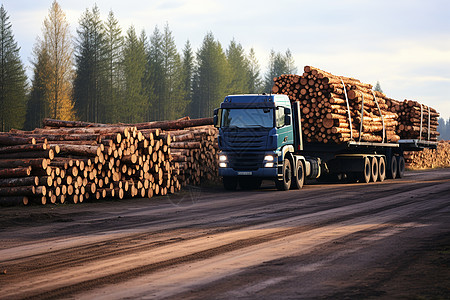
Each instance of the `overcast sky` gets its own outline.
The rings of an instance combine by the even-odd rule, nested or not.
[[[196,52],[207,32],[211,31],[226,49],[233,38],[247,50],[254,47],[264,74],[271,49],[282,52],[290,48],[300,73],[305,65],[312,65],[337,75],[352,77],[374,85],[378,80],[387,96],[398,100],[413,99],[437,109],[445,119],[450,118],[450,0],[342,0],[338,1],[312,0],[270,0],[247,1],[239,0],[214,1],[202,0],[149,0],[145,1],[129,0],[58,0],[71,26],[71,31],[74,36],[83,11],[97,3],[104,21],[112,9],[124,33],[133,24],[138,32],[144,29],[149,36],[157,25],[161,29],[168,23],[180,52],[188,39]],[[11,20],[15,39],[21,48],[22,61],[28,66],[32,56],[31,52],[37,36],[41,35],[43,22],[54,0],[1,0]]]

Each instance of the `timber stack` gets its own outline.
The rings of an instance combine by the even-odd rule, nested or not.
[[[388,99],[388,105],[391,111],[398,113],[398,120],[397,133],[404,139],[417,139],[431,141],[436,141],[439,134],[437,131],[439,114],[435,109],[422,104],[416,101],[412,100],[397,101],[393,99]]]
[[[203,178],[213,176],[202,169],[209,165],[204,161],[215,159],[216,152],[206,153],[214,149],[215,132],[205,125],[212,124],[212,118],[190,120],[186,118],[181,120],[132,124],[104,124],[55,120],[48,119],[44,120],[45,127],[29,131],[12,130],[8,133],[0,133],[0,204],[27,204],[31,202],[43,204],[47,203],[82,202],[87,199],[118,199],[134,197],[151,197],[155,195],[164,195],[178,191],[186,184],[198,184]],[[187,154],[183,162],[181,154],[175,157],[171,155],[171,149]],[[194,165],[199,168],[195,176],[189,173]],[[192,153],[197,158],[192,160]],[[191,126],[202,126],[197,129]],[[183,130],[191,133],[186,135]],[[204,159],[201,164],[198,159]]]
[[[408,131],[410,125],[413,126],[410,119],[398,117],[402,111],[403,105],[399,105],[397,109],[393,109],[391,105],[394,101],[381,92],[372,90],[372,85],[364,83],[356,79],[342,76],[337,76],[322,70],[309,66],[305,66],[303,75],[295,75],[289,74],[274,78],[272,93],[279,93],[288,95],[292,103],[297,100],[300,104],[302,116],[302,129],[306,142],[339,143],[350,141],[379,142],[396,142],[400,139],[401,127]],[[437,132],[432,130],[430,140],[436,140]],[[430,117],[435,118],[437,114],[434,110],[430,109]],[[434,118],[430,121],[434,126]],[[407,115],[402,113],[401,116]]]
[[[439,141],[436,149],[425,149],[422,151],[408,151],[404,153],[406,165],[407,168],[412,169],[418,169],[441,168],[446,168],[450,167],[450,141]]]

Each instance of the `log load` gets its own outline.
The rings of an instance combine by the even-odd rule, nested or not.
[[[131,124],[103,124],[80,122],[76,123],[58,120],[51,120],[51,125],[30,131],[11,130],[0,138],[0,204],[57,203],[78,203],[94,199],[121,199],[127,197],[151,197],[155,195],[164,195],[177,192],[185,185],[198,185],[204,181],[217,179],[217,131],[212,125],[212,118],[196,119],[183,118],[179,120],[140,123],[141,130]]]
[[[303,75],[284,75],[274,78],[272,93],[287,94],[292,102],[299,101],[301,109],[303,134],[307,142],[340,143],[352,140],[370,142],[395,142],[402,138],[400,134],[406,132],[398,130],[401,128],[412,129],[408,126],[418,127],[405,119],[398,118],[403,106],[389,98],[385,94],[372,90],[372,85],[363,83],[356,79],[342,76],[337,76],[322,70],[309,66],[305,66]],[[430,140],[436,140],[438,131],[430,130]],[[437,114],[435,110],[430,109],[430,116],[435,118]],[[434,127],[434,119],[431,122]]]
[[[439,141],[436,149],[425,149],[422,151],[408,151],[404,153],[406,165],[407,168],[412,170],[419,169],[442,168],[446,168],[450,167],[450,141]]]

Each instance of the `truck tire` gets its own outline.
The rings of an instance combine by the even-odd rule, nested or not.
[[[281,191],[289,190],[291,185],[292,179],[292,172],[291,163],[288,159],[284,159],[282,169],[282,173],[283,175],[281,179],[277,179],[275,182],[277,189]]]
[[[390,179],[395,179],[397,176],[397,170],[398,166],[396,156],[392,155],[390,164],[390,168],[388,170],[387,177]]]
[[[298,161],[298,162],[293,175],[292,184],[291,188],[296,189],[301,189],[303,186],[305,178],[305,174],[303,164],[301,161]]]
[[[404,174],[405,168],[405,160],[403,156],[399,156],[398,159],[398,163],[397,174],[396,178],[402,178]]]
[[[225,189],[228,190],[232,191],[236,190],[238,181],[236,177],[223,177],[223,184]]]
[[[372,157],[371,160],[371,180],[372,182],[376,182],[378,180],[379,168],[378,161],[377,157]]]
[[[378,170],[379,168],[378,176],[378,180],[381,182],[383,182],[386,177],[386,167],[385,158],[381,156],[379,158],[379,163]]]
[[[370,181],[372,172],[371,167],[371,162],[369,158],[365,156],[364,161],[364,166],[363,170],[360,174],[360,181],[362,182],[369,183]]]

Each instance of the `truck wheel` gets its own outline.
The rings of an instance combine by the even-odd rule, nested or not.
[[[389,167],[387,177],[391,179],[395,179],[397,176],[397,168],[398,166],[396,156],[393,155],[391,158],[390,169]]]
[[[371,163],[369,158],[367,157],[365,157],[364,160],[364,167],[363,171],[360,175],[360,178],[361,182],[365,182],[366,183],[370,182],[372,172],[371,167]]]
[[[232,191],[236,190],[238,181],[236,177],[223,177],[223,184],[225,189],[228,190]]]
[[[297,164],[296,169],[293,175],[293,180],[291,188],[296,189],[301,189],[303,186],[305,178],[304,173],[303,163],[300,160]]]
[[[277,189],[282,191],[289,190],[291,185],[292,177],[292,173],[291,164],[289,160],[290,159],[284,159],[282,169],[282,174],[283,174],[282,178],[275,181]]]
[[[371,180],[374,182],[376,182],[378,178],[379,169],[378,160],[376,157],[372,157],[374,158],[371,158]]]
[[[399,178],[402,178],[404,174],[405,168],[405,160],[403,156],[399,156],[398,159],[398,163],[397,176],[395,177]]]
[[[378,175],[378,179],[380,182],[384,181],[384,180],[386,176],[386,167],[385,158],[383,157],[379,157],[379,164],[378,168],[379,170]]]

